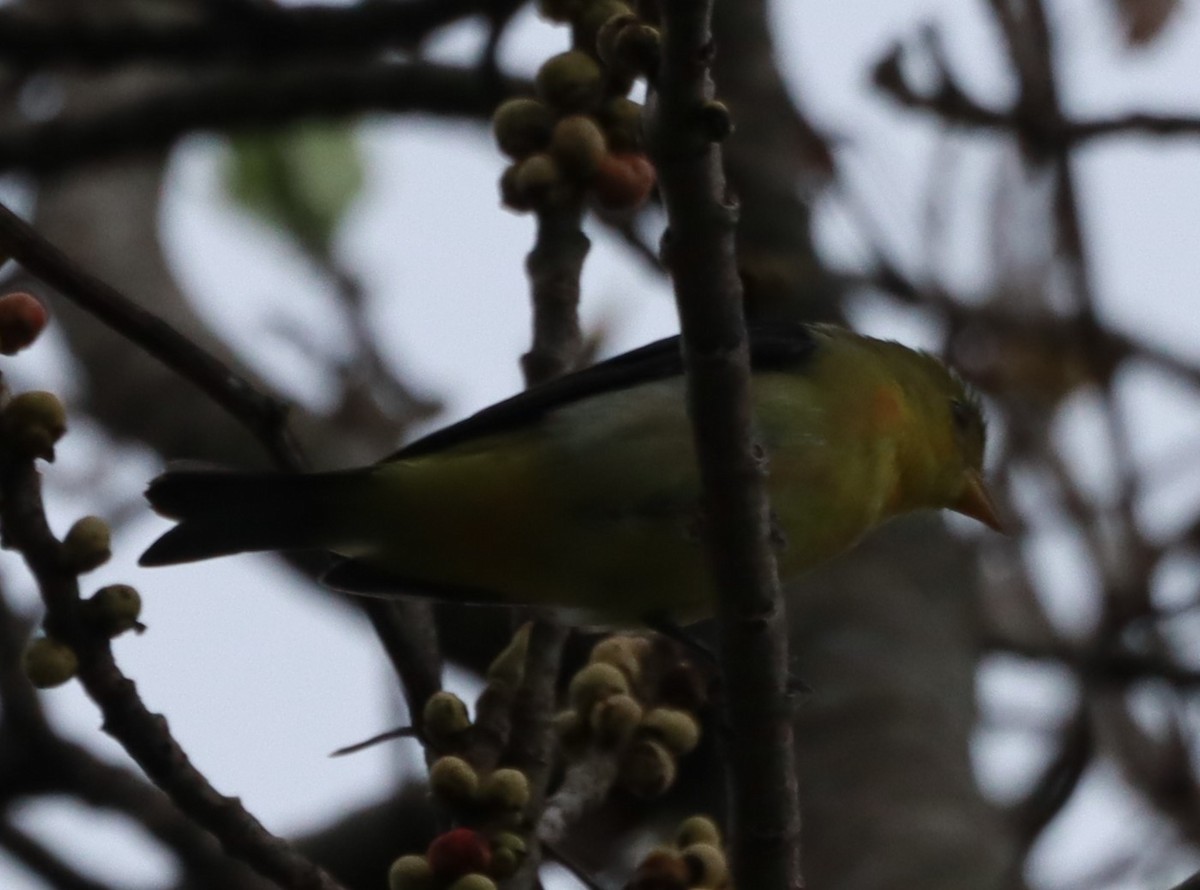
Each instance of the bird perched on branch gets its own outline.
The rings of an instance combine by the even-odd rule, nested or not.
[[[668,338],[540,385],[410,444],[382,462],[354,470],[306,474],[237,473],[214,470],[169,471],[151,482],[146,496],[156,511],[179,522],[142,555],[143,566],[167,565],[250,551],[313,549],[340,557],[323,579],[333,588],[378,595],[421,593],[460,601],[553,604],[582,608],[617,619],[669,614],[688,620],[712,611],[714,595],[698,533],[699,481],[686,409],[679,338]],[[784,581],[844,550],[875,525],[910,510],[946,508],[999,527],[981,475],[986,430],[978,401],[957,377],[933,356],[832,326],[791,324],[751,328],[755,430],[769,457],[769,491],[779,543],[778,565]]]

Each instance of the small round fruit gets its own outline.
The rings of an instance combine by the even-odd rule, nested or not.
[[[630,69],[651,78],[656,76],[660,63],[662,38],[659,29],[644,23],[635,23],[622,28],[614,38],[611,51],[614,66]]]
[[[654,167],[644,155],[639,153],[611,153],[602,158],[591,183],[598,201],[602,206],[612,209],[633,209],[645,202],[653,189],[656,179]]]
[[[642,122],[644,106],[626,97],[613,97],[602,106],[599,116],[611,150],[620,153],[639,152],[643,147],[643,137]]]
[[[683,849],[682,857],[688,868],[688,883],[690,887],[716,889],[725,885],[728,875],[728,865],[724,852],[717,846],[706,843],[695,843]]]
[[[511,832],[499,832],[491,837],[492,859],[490,874],[504,880],[516,872],[527,857],[528,850],[526,841],[522,836]]]
[[[479,793],[480,801],[486,806],[502,812],[518,812],[523,811],[530,799],[530,788],[528,778],[521,770],[510,768],[501,768],[493,771],[482,782]]]
[[[62,685],[75,676],[79,666],[77,654],[67,645],[51,637],[39,637],[31,641],[23,654],[22,663],[25,674],[36,688],[44,689]]]
[[[593,648],[589,657],[589,662],[611,664],[621,670],[631,682],[636,682],[641,674],[641,662],[637,649],[635,637],[623,635],[614,635],[600,641]]]
[[[542,102],[532,98],[514,98],[503,103],[496,110],[492,117],[493,132],[500,149],[514,159],[520,159],[543,149],[549,144],[554,122],[552,111]]]
[[[491,857],[490,847],[486,838],[478,832],[467,828],[456,828],[441,834],[431,842],[426,855],[429,864],[434,875],[442,881],[450,881],[467,874],[487,871]]]
[[[667,708],[656,708],[646,713],[641,725],[641,731],[648,736],[659,741],[676,755],[683,755],[691,752],[699,743],[701,732],[699,723],[691,714],[685,711]]]
[[[431,695],[424,705],[422,716],[422,730],[429,741],[436,745],[451,740],[470,728],[471,724],[466,705],[458,696],[448,691],[442,690]]]
[[[568,696],[573,706],[582,714],[590,714],[592,708],[596,703],[614,695],[629,693],[629,685],[624,673],[618,668],[610,664],[600,663],[592,663],[585,666],[575,674],[569,685]]]
[[[14,355],[32,344],[48,324],[48,314],[44,305],[33,295],[23,292],[14,292],[0,296],[0,354]]]
[[[696,844],[707,844],[719,847],[721,843],[721,833],[714,820],[706,816],[700,815],[694,815],[684,820],[677,830],[675,842],[681,849]]]
[[[87,603],[88,615],[103,632],[111,638],[132,629],[141,629],[139,620],[142,604],[141,596],[134,587],[124,584],[114,584],[103,587],[94,593]]]
[[[618,694],[596,703],[590,715],[590,724],[593,731],[593,737],[599,746],[617,748],[626,744],[633,736],[639,725],[643,715],[643,708],[637,700],[626,694]]]
[[[63,558],[71,569],[78,573],[90,571],[102,565],[111,558],[111,530],[104,520],[95,516],[85,516],[74,523],[68,531],[62,543]]]
[[[607,150],[605,136],[595,119],[590,116],[579,114],[563,118],[554,127],[549,151],[565,175],[580,182],[587,182],[594,174]]]
[[[522,161],[516,172],[514,182],[515,190],[522,200],[535,209],[553,206],[567,193],[569,187],[557,162],[548,154],[538,153]]]
[[[3,410],[4,427],[8,437],[18,451],[28,456],[41,458],[50,461],[54,461],[54,445],[66,432],[66,413],[61,401],[52,392],[34,391],[16,395]]]
[[[388,884],[389,890],[433,890],[435,884],[433,872],[426,857],[418,855],[405,855],[395,860],[390,867],[388,875]]]
[[[455,804],[470,802],[476,797],[479,786],[479,778],[474,768],[465,760],[459,757],[448,755],[437,759],[430,767],[430,787],[435,795],[448,803]]]
[[[539,97],[550,106],[562,112],[567,113],[589,110],[598,104],[603,92],[603,73],[598,63],[584,51],[572,50],[552,57],[543,64],[537,73],[535,81]]]
[[[629,748],[620,766],[619,777],[623,786],[634,795],[646,799],[659,796],[669,789],[674,783],[677,771],[674,755],[662,745],[652,740],[641,740]]]

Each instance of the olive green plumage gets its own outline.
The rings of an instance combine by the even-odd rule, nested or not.
[[[528,391],[414,443],[379,464],[350,471],[299,476],[196,471],[168,472],[151,483],[147,496],[157,512],[180,521],[141,558],[144,565],[163,565],[252,550],[319,549],[344,557],[326,579],[334,586],[370,593],[429,593],[463,600],[563,604],[622,618],[668,612],[687,619],[709,611],[712,594],[696,529],[698,481],[687,418],[678,340],[671,337]],[[978,402],[942,363],[926,354],[830,326],[784,325],[752,330],[755,423],[769,455],[769,490],[782,543],[778,562],[784,580],[845,549],[871,527],[893,516],[921,508],[951,508],[996,525],[980,476],[985,433]]]

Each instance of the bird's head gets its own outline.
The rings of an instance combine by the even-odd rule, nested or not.
[[[908,494],[922,506],[944,507],[977,520],[996,530],[1002,528],[983,478],[983,465],[986,436],[986,425],[979,397],[959,376],[936,357],[896,346],[889,360],[911,413],[901,446],[906,469]]]

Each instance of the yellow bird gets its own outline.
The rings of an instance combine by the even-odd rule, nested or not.
[[[549,604],[580,608],[618,620],[670,615],[686,621],[712,612],[714,596],[697,530],[699,482],[686,410],[679,338],[667,338],[526,391],[411,444],[378,464],[346,471],[291,475],[194,470],[167,472],[151,482],[146,496],[156,511],[179,522],[142,555],[143,566],[172,564],[249,551],[314,549],[342,558],[323,579],[334,588],[369,594],[421,593],[460,601]],[[986,430],[978,402],[957,377],[933,356],[832,326],[788,324],[751,329],[755,431],[769,454],[769,492],[781,541],[779,575],[785,581],[846,549],[873,526],[907,511],[944,507],[999,527],[981,475]]]

